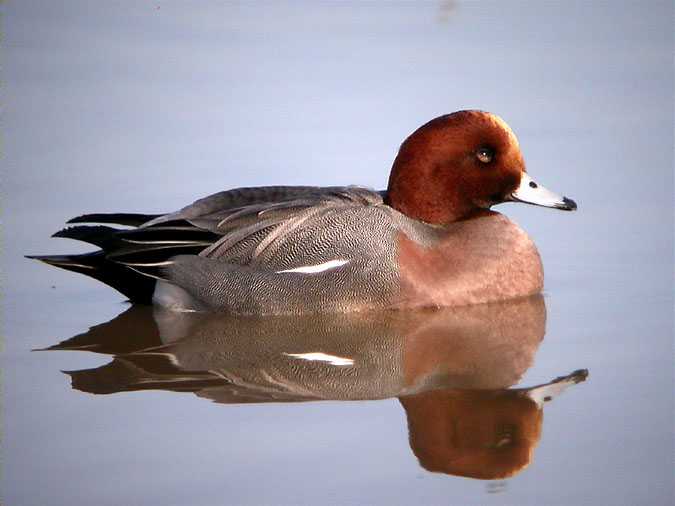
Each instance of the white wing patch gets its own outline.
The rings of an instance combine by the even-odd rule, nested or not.
[[[312,352],[308,353],[298,353],[300,354],[283,353],[284,355],[304,360],[311,361],[316,361],[325,362],[337,366],[350,366],[354,364],[354,360],[348,358],[331,355],[320,352]]]
[[[303,266],[291,269],[276,271],[277,274],[284,273],[296,273],[311,274],[324,272],[328,270],[343,266],[349,262],[349,260],[335,259],[320,264],[308,266]]]

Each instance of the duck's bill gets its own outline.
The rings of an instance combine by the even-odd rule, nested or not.
[[[523,173],[519,187],[511,194],[508,200],[518,202],[570,211],[577,210],[577,205],[573,200],[550,191],[544,187],[535,182],[527,173]]]

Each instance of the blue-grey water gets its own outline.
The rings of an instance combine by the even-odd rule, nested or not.
[[[388,2],[55,2],[24,0],[2,4],[2,274],[3,282],[2,421],[0,503],[9,506],[56,505],[299,505],[672,504],[674,500],[673,251],[673,2],[500,1]],[[246,350],[244,340],[226,363],[205,360],[213,340],[177,341],[171,370],[153,361],[121,360],[110,355],[163,344],[150,313],[118,330],[105,325],[81,337],[91,327],[107,323],[128,308],[119,294],[97,282],[24,259],[23,255],[87,251],[84,245],[49,237],[69,218],[85,212],[167,212],[210,193],[230,187],[278,184],[358,184],[383,189],[398,145],[413,129],[435,116],[463,108],[480,108],[500,114],[518,135],[531,175],[547,187],[577,200],[576,214],[511,204],[498,207],[527,230],[540,248],[545,268],[545,334],[539,305],[526,332],[485,315],[471,320],[478,330],[468,334],[437,316],[437,349],[412,329],[363,329],[352,322],[330,327],[345,331],[328,337],[336,353],[369,357],[354,390],[316,370],[294,379],[273,364],[275,392],[252,374],[273,349],[302,353],[309,323],[283,335],[290,347]],[[579,370],[588,369],[589,377],[544,405],[540,437],[534,443],[528,465],[510,477],[485,481],[425,470],[416,445],[425,434],[413,419],[428,395],[448,395],[459,423],[492,423],[458,409],[484,406],[485,390],[511,400],[502,387],[527,388]],[[446,386],[470,388],[401,398],[411,363],[407,356],[446,363]],[[55,345],[76,336],[90,351],[30,351]],[[246,383],[239,392],[219,391],[236,376]],[[442,346],[465,339],[464,355]],[[233,395],[253,395],[258,402],[231,403]],[[229,379],[207,376],[209,368],[228,371]],[[266,336],[265,323],[255,323],[251,336]],[[101,377],[101,368],[112,361],[121,368]],[[501,348],[487,347],[499,335]],[[427,378],[424,366],[412,377]]]

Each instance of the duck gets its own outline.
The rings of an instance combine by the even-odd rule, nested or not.
[[[48,264],[87,275],[115,288],[133,303],[151,304],[177,312],[220,312],[244,315],[330,313],[344,313],[386,309],[436,308],[486,303],[538,294],[543,288],[543,266],[536,246],[524,230],[491,207],[506,202],[517,202],[568,211],[577,210],[576,202],[546,189],[529,176],[516,134],[498,115],[477,110],[463,110],[433,118],[413,132],[402,143],[391,168],[387,189],[379,191],[357,186],[271,186],[228,189],[197,200],[175,212],[160,215],[129,213],[86,214],[67,221],[71,225],[52,236],[83,241],[100,248],[86,254],[27,256]]]

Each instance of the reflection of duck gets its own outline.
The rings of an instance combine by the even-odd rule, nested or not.
[[[550,192],[529,177],[516,136],[502,119],[484,111],[460,111],[434,119],[418,129],[403,143],[392,167],[387,190],[380,192],[354,187],[277,187],[243,188],[217,193],[197,201],[176,212],[160,216],[131,214],[87,215],[72,219],[71,223],[108,223],[133,226],[131,230],[81,225],[58,232],[57,236],[85,241],[102,249],[85,255],[32,257],[56,266],[82,273],[109,284],[136,302],[151,302],[176,310],[215,310],[239,314],[292,314],[359,311],[366,309],[454,306],[528,296],[540,292],[543,281],[541,260],[534,244],[518,226],[490,208],[496,204],[515,201],[567,210],[577,209],[573,201]]]
[[[158,326],[148,324],[154,315],[148,308],[133,307],[116,319],[51,348],[80,349],[114,354],[115,332],[142,330],[136,350],[130,347],[131,339],[123,340],[120,352],[111,363],[96,369],[69,372],[75,389],[96,393],[154,389],[191,392],[219,403],[284,402],[320,400],[360,400],[399,397],[408,416],[411,446],[425,469],[478,477],[488,476],[490,465],[500,469],[494,476],[506,476],[504,460],[522,463],[517,457],[522,448],[532,448],[539,439],[540,406],[527,398],[529,390],[503,390],[517,382],[530,365],[545,331],[545,305],[541,296],[485,305],[477,305],[438,311],[396,312],[257,318],[207,314],[154,313]],[[499,419],[506,430],[490,435],[489,430]],[[475,472],[484,461],[483,474]]]
[[[121,339],[123,348],[110,366],[100,369],[72,373],[75,386],[95,392],[166,387],[168,380],[182,389],[193,379],[203,382],[206,375],[217,387],[195,392],[222,402],[239,402],[242,396],[276,401],[387,398],[442,387],[465,388],[502,388],[516,383],[531,363],[545,330],[545,307],[542,296],[511,301],[433,311],[403,312],[378,312],[290,317],[242,317],[214,314],[181,314],[163,311],[155,312],[157,326],[152,325],[152,312],[136,307],[112,321],[58,346],[117,354],[114,346],[116,330],[139,329],[142,349],[130,354],[130,338]],[[129,378],[120,373],[124,370],[134,372]]]

